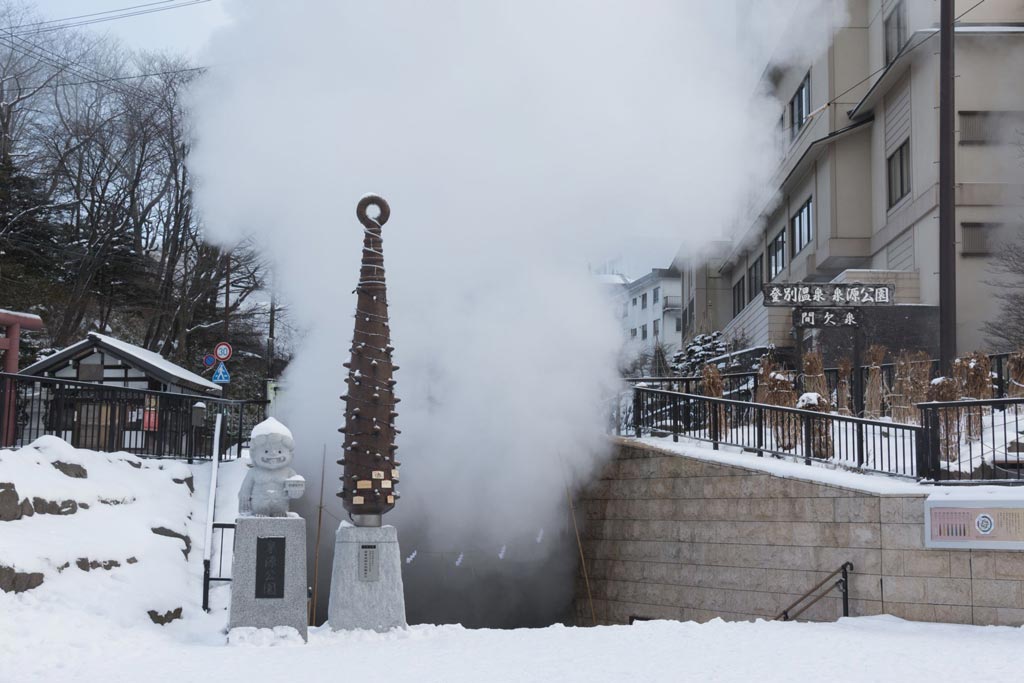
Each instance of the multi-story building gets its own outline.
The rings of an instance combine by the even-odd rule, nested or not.
[[[649,273],[622,286],[619,296],[622,329],[627,340],[634,343],[639,351],[651,353],[656,345],[661,344],[667,355],[678,349],[682,327],[682,306],[680,294],[680,273],[675,267],[654,269]]]
[[[895,307],[877,330],[926,348],[937,342],[938,268],[938,3],[921,0],[849,0],[845,22],[835,28],[829,48],[814,61],[767,68],[764,80],[779,102],[780,158],[770,186],[773,192],[755,218],[739,229],[731,249],[723,256],[682,269],[683,300],[689,291],[699,292],[701,279],[718,283],[704,310],[714,316],[708,325],[757,345],[793,346],[795,340],[790,309],[762,306],[762,282],[793,281],[895,283]],[[996,316],[999,304],[990,257],[1002,239],[1018,237],[1024,215],[1024,169],[1019,152],[1024,132],[1024,89],[1018,85],[1024,64],[1024,4],[1018,0],[956,1],[956,132],[957,342],[959,352],[988,347],[982,325]],[[792,24],[780,38],[782,44],[798,38],[803,27]]]

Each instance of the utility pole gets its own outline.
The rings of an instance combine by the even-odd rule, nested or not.
[[[951,376],[956,353],[956,255],[955,232],[955,165],[954,124],[955,94],[954,75],[954,0],[941,0],[940,19],[939,124],[939,250],[940,350],[941,374]]]
[[[224,306],[224,326],[223,335],[224,341],[229,341],[230,296],[231,276],[231,255],[229,251],[225,256],[225,283]]]
[[[269,386],[273,376],[273,368],[275,348],[275,327],[276,305],[276,296],[272,291],[270,306],[268,331],[267,348],[266,378],[264,384],[264,399],[269,401]]]

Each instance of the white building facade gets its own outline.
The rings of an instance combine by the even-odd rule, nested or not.
[[[680,291],[680,272],[674,268],[654,269],[649,273],[622,286],[618,302],[618,306],[624,338],[641,353],[651,353],[659,343],[668,355],[679,349],[681,338],[683,312]]]

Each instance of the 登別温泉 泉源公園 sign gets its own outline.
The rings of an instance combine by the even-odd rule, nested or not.
[[[762,285],[763,306],[791,307],[795,306],[810,307],[836,307],[885,306],[894,304],[894,284],[827,283],[799,283],[769,283]]]

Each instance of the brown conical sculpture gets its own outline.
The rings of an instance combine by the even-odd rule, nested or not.
[[[348,393],[341,398],[345,401],[344,447],[342,485],[338,494],[356,526],[380,526],[382,515],[393,508],[397,497],[398,463],[395,459],[395,405],[400,401],[395,397],[393,373],[398,369],[392,361],[381,229],[390,216],[389,204],[379,196],[367,195],[358,202],[356,215],[365,229],[359,282],[356,289],[357,299],[353,339],[347,377]],[[372,205],[379,211],[375,218],[366,212]]]

